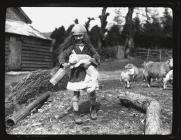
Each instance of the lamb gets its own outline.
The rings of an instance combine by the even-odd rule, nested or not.
[[[69,56],[69,61],[70,67],[71,69],[75,67],[79,67],[81,65],[86,68],[86,76],[84,82],[79,86],[81,87],[74,87],[77,88],[79,90],[83,89],[87,89],[88,94],[89,93],[93,91],[94,89],[98,90],[99,88],[98,82],[99,78],[99,73],[96,68],[92,65],[91,66],[91,62],[92,62],[96,61],[88,55],[83,54],[79,54],[73,53]]]
[[[173,70],[170,70],[163,79],[163,89],[166,89],[167,87],[167,83],[170,82],[172,83],[173,81]]]
[[[128,88],[130,88],[130,81],[131,81],[133,77],[134,71],[133,69],[124,69],[126,70],[122,70],[120,76],[120,82],[124,82],[125,83],[125,87]]]

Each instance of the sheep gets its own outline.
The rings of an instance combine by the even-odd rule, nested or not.
[[[124,82],[125,83],[125,87],[128,88],[130,88],[130,81],[131,81],[133,77],[134,71],[133,69],[124,69],[126,70],[122,70],[120,76],[120,82]]]
[[[163,79],[163,89],[166,89],[167,87],[167,83],[169,82],[173,82],[173,70],[170,70]]]
[[[170,59],[164,62],[154,62],[148,63],[145,65],[144,66],[145,70],[144,71],[144,75],[148,83],[148,87],[150,87],[151,81],[151,79],[155,79],[155,78],[159,79],[159,78],[163,79],[166,75],[173,67],[173,59]]]

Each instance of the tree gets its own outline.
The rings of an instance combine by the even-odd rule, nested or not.
[[[122,24],[123,22],[123,20],[121,18],[121,13],[120,9],[115,9],[115,13],[116,15],[113,20],[114,21],[118,24]]]
[[[52,51],[53,52],[52,55],[53,59],[52,57],[53,61],[53,66],[55,66],[58,62],[57,58],[57,54],[55,53],[58,48],[58,46],[62,43],[63,43],[64,40],[66,36],[66,32],[64,26],[62,26],[57,29],[55,29],[50,36],[53,40],[51,45]]]
[[[71,24],[66,31],[66,37],[68,37],[69,36],[71,32],[73,27],[74,27],[74,24]]]
[[[134,30],[133,30],[134,28],[132,18],[133,13],[134,9],[134,7],[128,7],[128,12],[125,18],[125,23],[122,34],[123,38],[125,38],[124,45],[124,58],[128,58],[130,50],[130,48],[133,48],[134,46],[133,35],[134,37]]]
[[[107,20],[106,22],[108,15],[109,17],[109,13],[106,12],[107,8],[108,7],[103,7],[101,15],[99,17],[101,23],[100,34],[99,32],[100,36],[99,43],[97,44],[99,44],[98,48],[101,49],[101,48],[104,44],[105,34],[107,31],[106,27],[107,25]]]
[[[87,31],[89,35],[89,29],[90,23],[92,20],[96,20],[93,18],[88,17],[88,21],[85,23],[85,27],[87,30]]]
[[[79,24],[79,22],[77,18],[74,20],[75,25],[76,24]]]
[[[118,25],[113,25],[108,32],[108,33],[105,39],[105,45],[108,46],[115,46],[120,44],[121,38],[120,34],[119,27]]]
[[[143,45],[141,45],[143,41],[143,30],[141,25],[140,20],[138,16],[138,15],[133,19],[134,29],[134,33],[135,31],[134,36],[134,42],[135,46],[133,47],[140,47]]]
[[[100,41],[100,26],[99,28],[96,24],[94,27],[93,26],[89,33],[90,39],[93,45],[96,49],[98,49]]]
[[[161,23],[163,26],[164,41],[163,41],[162,45],[166,48],[171,48],[172,46],[173,37],[172,39],[173,33],[173,18],[169,13],[168,8],[165,8],[163,15],[163,17],[161,19]]]

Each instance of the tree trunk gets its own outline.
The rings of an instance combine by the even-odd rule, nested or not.
[[[126,20],[125,22],[124,29],[122,29],[126,31],[126,37],[125,41],[124,46],[125,53],[124,58],[128,58],[130,50],[130,48],[133,48],[134,46],[133,38],[134,32],[132,17],[134,9],[134,7],[129,7],[128,10],[128,12],[125,19]]]
[[[120,93],[118,97],[120,101],[121,105],[123,105],[127,107],[132,107],[137,109],[144,113],[146,113],[145,126],[145,134],[151,135],[158,134],[162,134],[160,117],[160,112],[161,108],[159,103],[155,100],[149,97],[144,96],[140,94],[137,94],[129,92],[125,92],[119,91],[119,93]]]
[[[100,33],[100,38],[98,42],[98,49],[100,50],[104,43],[104,39],[106,31],[108,30],[106,28],[107,24],[107,20],[106,22],[108,15],[109,17],[109,13],[106,13],[107,7],[103,7],[101,15],[99,16],[101,24]]]

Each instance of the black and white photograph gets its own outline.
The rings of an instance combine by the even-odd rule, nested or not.
[[[173,40],[173,9],[170,7],[138,7],[134,6],[114,7],[105,6],[99,7],[78,7],[72,6],[66,7],[34,6],[16,6],[14,7],[7,7],[6,12],[4,49],[5,47],[5,102],[5,130],[8,135],[116,135],[171,135],[173,128]]]

